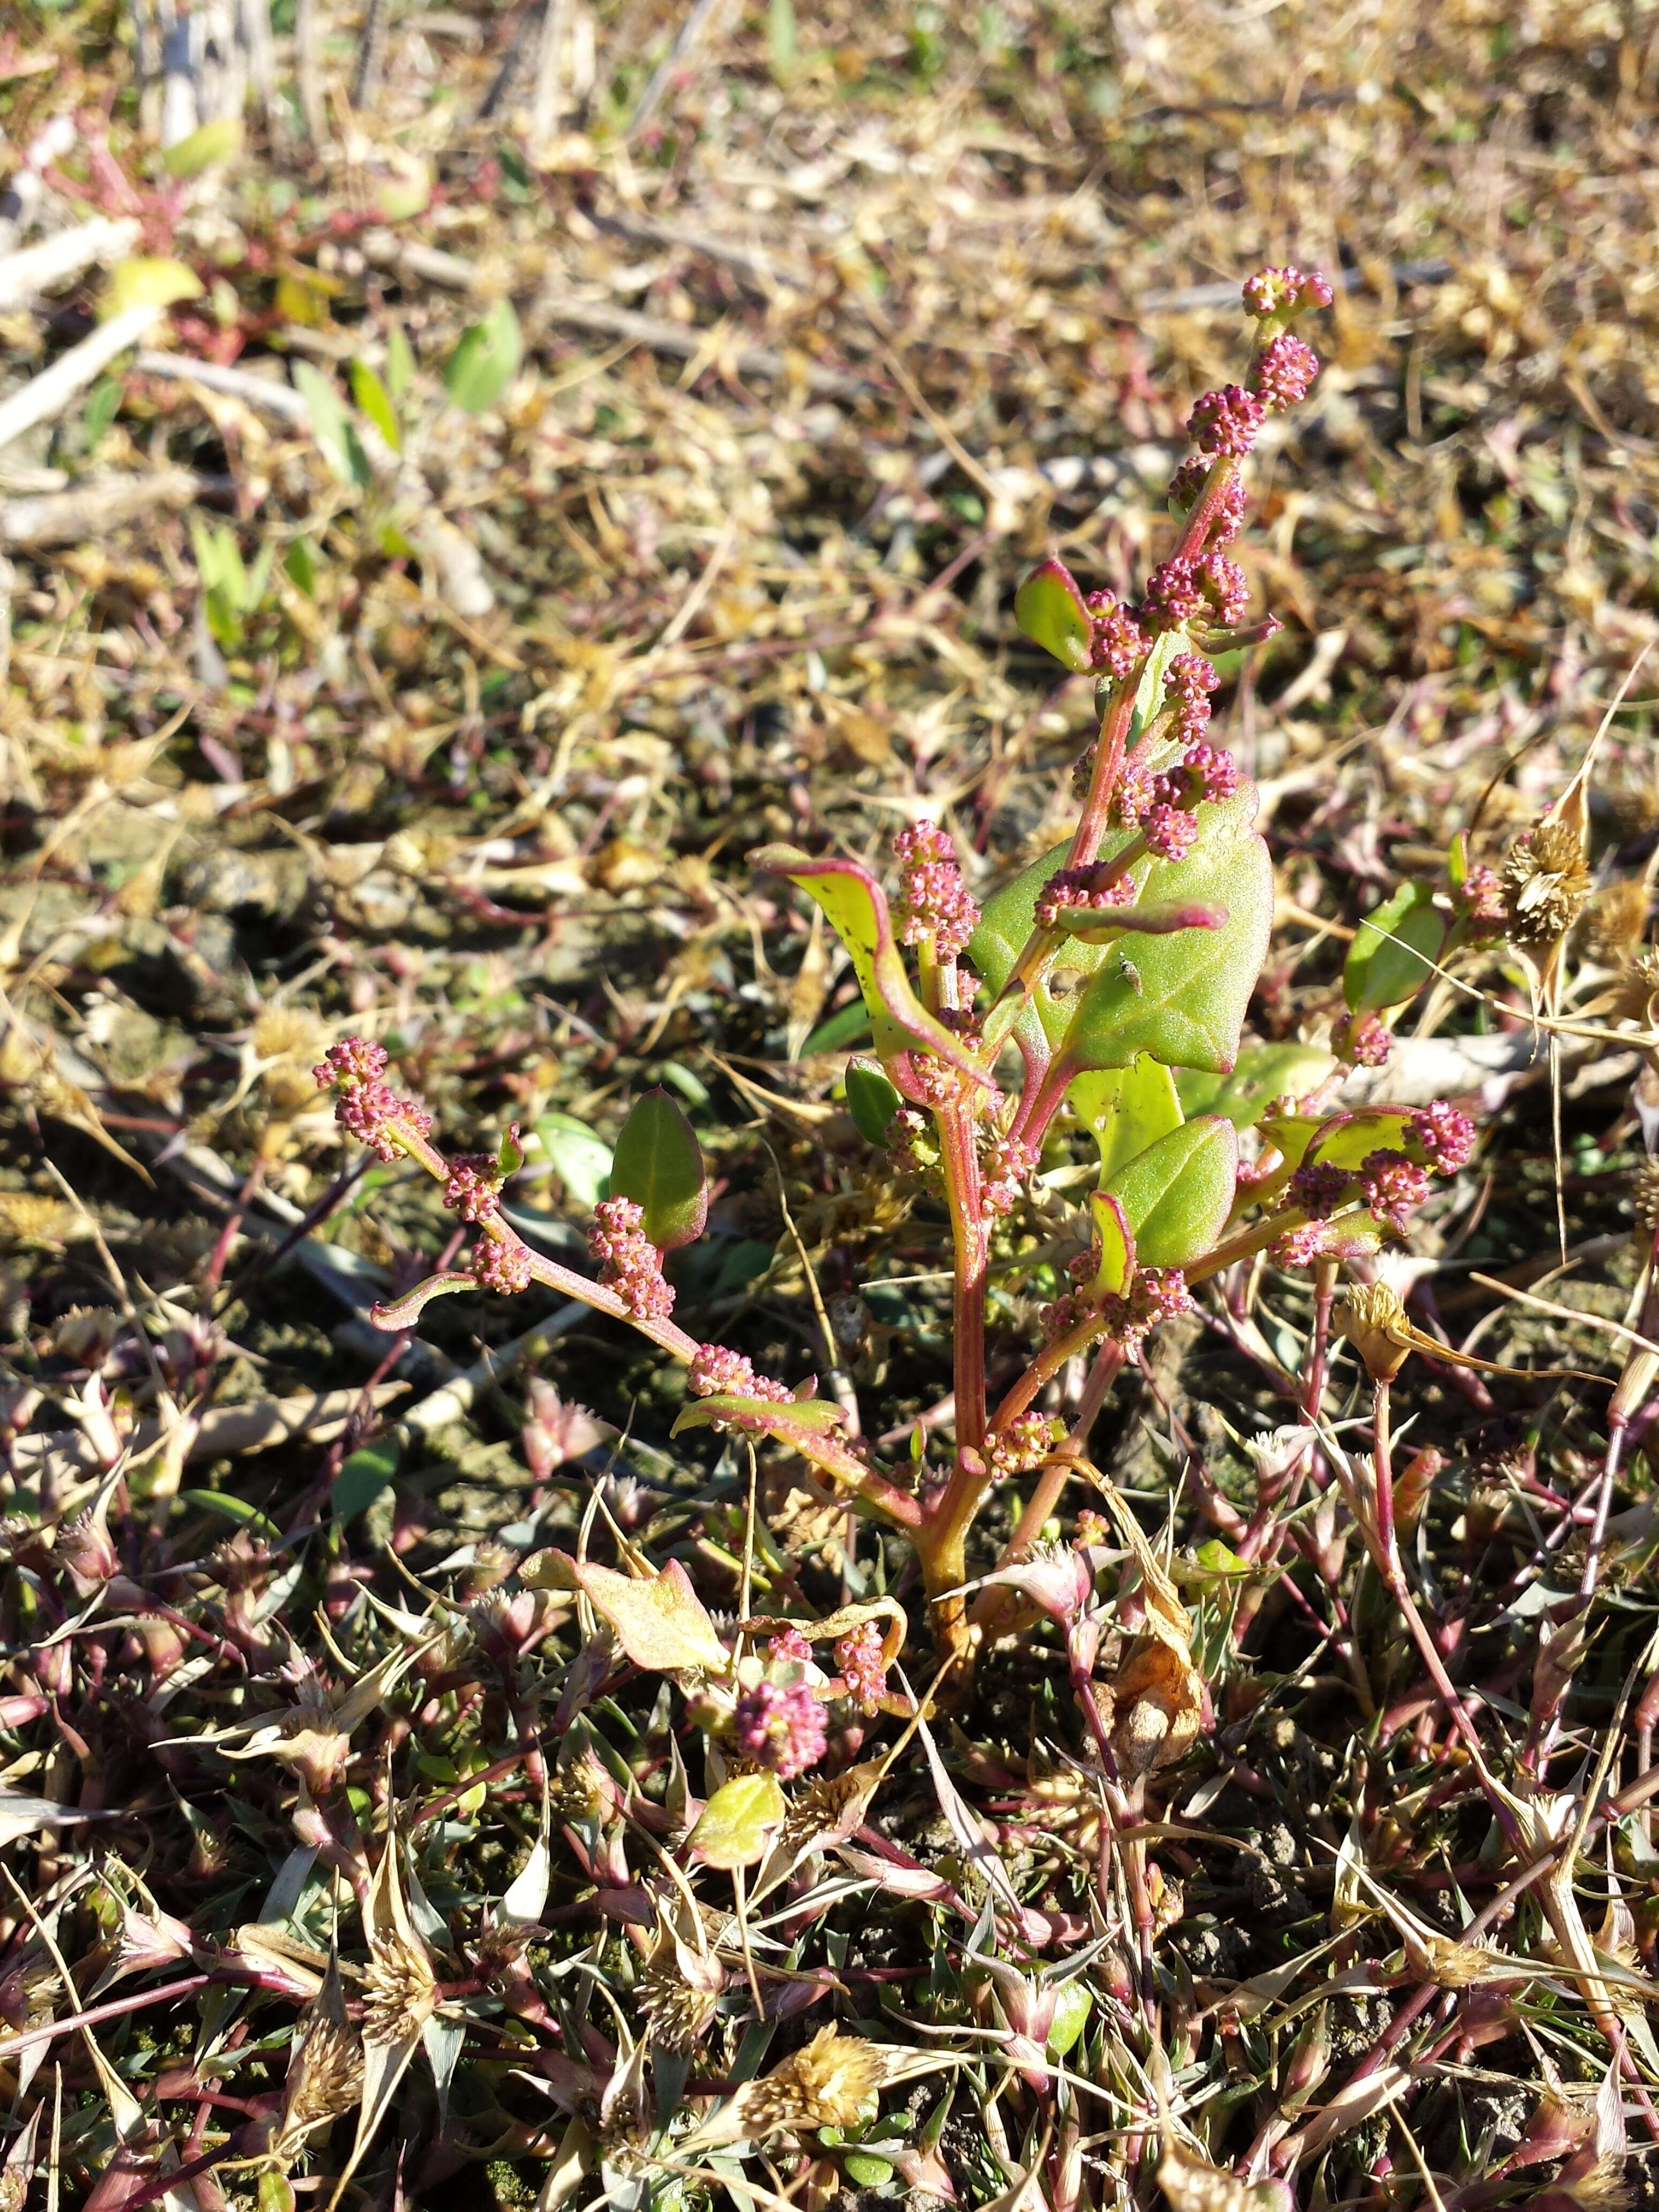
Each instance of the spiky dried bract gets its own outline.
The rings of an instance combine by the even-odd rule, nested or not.
[[[740,2093],[745,2133],[755,2141],[781,2131],[829,2127],[852,2128],[866,2118],[884,2076],[881,2047],[830,2025],[820,2030],[810,2042],[765,2076]]]
[[[1334,1322],[1338,1333],[1352,1343],[1374,1381],[1391,1381],[1403,1365],[1412,1348],[1412,1332],[1401,1300],[1391,1285],[1382,1283],[1350,1285],[1334,1311]]]
[[[1528,946],[1549,946],[1563,939],[1583,910],[1592,884],[1579,830],[1565,821],[1541,821],[1516,842],[1505,859],[1501,874],[1507,933],[1514,944]]]
[[[1649,888],[1638,877],[1618,879],[1594,892],[1583,915],[1583,943],[1589,956],[1603,966],[1617,968],[1632,957],[1641,941],[1647,925],[1650,905]]]
[[[645,2029],[648,2040],[667,2051],[684,2056],[691,2052],[715,2020],[726,1974],[713,1954],[699,1953],[665,1929],[652,1949],[641,1976],[641,1999]]]
[[[363,1983],[363,2038],[368,2044],[395,2045],[418,2031],[437,2007],[437,1984],[431,1962],[422,1947],[392,1933],[374,1945]]]

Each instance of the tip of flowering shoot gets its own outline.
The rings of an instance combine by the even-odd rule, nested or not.
[[[352,1036],[332,1045],[311,1073],[320,1089],[337,1091],[334,1116],[340,1127],[374,1152],[383,1163],[391,1164],[406,1149],[404,1137],[423,1139],[432,1131],[432,1117],[423,1109],[393,1091],[383,1078],[389,1057],[384,1046]]]
[[[1309,309],[1331,306],[1335,294],[1329,280],[1317,271],[1305,273],[1294,266],[1265,266],[1247,280],[1243,289],[1243,301],[1247,312],[1260,319],[1276,319],[1285,321]]]

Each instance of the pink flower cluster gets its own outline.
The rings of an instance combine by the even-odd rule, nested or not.
[[[1304,1162],[1291,1177],[1290,1194],[1292,1203],[1316,1220],[1327,1220],[1353,1187],[1356,1172],[1323,1162]]]
[[[1507,917],[1501,878],[1497,870],[1482,865],[1469,870],[1461,888],[1455,894],[1456,902],[1474,934],[1491,935],[1502,932],[1506,926]]]
[[[600,1285],[617,1292],[634,1320],[666,1320],[672,1313],[675,1293],[662,1275],[660,1252],[642,1232],[643,1209],[635,1201],[620,1196],[603,1200],[596,1206],[588,1240],[591,1256],[601,1263]]]
[[[496,1159],[490,1154],[459,1155],[450,1163],[445,1185],[443,1204],[469,1223],[479,1224],[495,1212],[501,1195],[502,1180]]]
[[[933,822],[923,820],[897,833],[893,848],[901,874],[896,904],[899,940],[912,946],[932,938],[940,960],[953,960],[964,950],[979,921],[979,909],[963,884],[954,847],[947,835]]]
[[[867,1621],[835,1643],[834,1652],[845,1693],[854,1700],[867,1717],[878,1712],[887,1692],[886,1670],[881,1633],[874,1622]]]
[[[1091,666],[1119,682],[1126,681],[1138,671],[1150,649],[1150,641],[1132,609],[1109,591],[1103,590],[1090,594],[1085,603],[1094,622],[1091,647]]]
[[[1145,604],[1146,619],[1158,630],[1174,629],[1194,619],[1204,611],[1205,601],[1193,562],[1173,557],[1156,566],[1147,578]]]
[[[1255,360],[1250,372],[1253,388],[1267,411],[1281,412],[1300,403],[1306,396],[1321,366],[1318,356],[1304,341],[1289,332],[1281,332],[1269,342]]]
[[[774,1663],[807,1666],[812,1664],[812,1648],[809,1640],[799,1629],[789,1626],[769,1640],[769,1659]],[[717,1350],[720,1347],[706,1347]]]
[[[1360,1188],[1368,1210],[1398,1236],[1406,1235],[1410,1216],[1428,1197],[1431,1187],[1427,1171],[1412,1161],[1405,1152],[1389,1148],[1380,1148],[1365,1156],[1360,1169]]]
[[[1126,875],[1102,881],[1097,865],[1081,868],[1059,871],[1045,883],[1034,904],[1034,920],[1040,927],[1053,928],[1061,911],[1086,908],[1100,911],[1133,904],[1137,893],[1132,878]]]
[[[1409,1133],[1430,1165],[1443,1174],[1454,1174],[1468,1163],[1474,1148],[1476,1129],[1471,1118],[1442,1099],[1411,1114]]]
[[[1051,1415],[1033,1412],[1016,1417],[1005,1429],[993,1432],[988,1441],[988,1455],[993,1474],[1001,1478],[1026,1474],[1041,1467],[1065,1430]]]
[[[1334,289],[1328,280],[1316,272],[1304,273],[1293,266],[1267,266],[1256,272],[1243,287],[1244,307],[1256,318],[1288,318],[1313,307],[1328,307],[1334,300]]]
[[[823,1758],[828,1735],[823,1705],[804,1683],[784,1688],[763,1680],[738,1699],[734,1717],[735,1740],[743,1755],[774,1771],[781,1780],[789,1780],[807,1771]]]
[[[1247,502],[1243,487],[1237,473],[1230,472],[1219,489],[1205,542],[1213,547],[1224,546],[1237,538],[1243,525]],[[1203,489],[1212,464],[1203,457],[1192,457],[1179,465],[1168,489],[1170,504],[1176,513],[1186,515],[1192,508]]]
[[[1179,861],[1190,850],[1198,836],[1198,824],[1193,814],[1183,807],[1160,799],[1149,809],[1139,825],[1148,851],[1157,858],[1170,862]]]
[[[396,1093],[383,1079],[388,1056],[382,1046],[354,1036],[335,1043],[311,1072],[319,1089],[338,1088],[334,1114],[338,1126],[389,1164],[404,1152],[403,1135],[426,1138],[433,1128],[432,1118],[425,1109]]]
[[[1023,1187],[1036,1164],[1037,1148],[1024,1142],[999,1137],[988,1146],[981,1161],[981,1219],[988,1222],[1010,1213],[1018,1201]]]
[[[792,1395],[787,1385],[758,1374],[750,1361],[744,1355],[725,1346],[710,1343],[701,1346],[691,1363],[687,1378],[692,1393],[698,1397],[728,1395],[786,1403]]]
[[[1331,1048],[1337,1057],[1356,1066],[1372,1067],[1383,1066],[1392,1051],[1393,1034],[1376,1012],[1350,1014],[1336,1024],[1332,1036]]]
[[[1250,453],[1265,416],[1263,404],[1255,394],[1235,384],[1204,393],[1194,405],[1188,428],[1200,453],[1212,458],[1243,458]]]
[[[513,1295],[528,1289],[532,1279],[532,1256],[527,1248],[515,1239],[510,1243],[484,1237],[474,1246],[471,1257],[471,1272],[479,1288],[503,1295]]]
[[[1110,1293],[1102,1304],[1109,1334],[1131,1349],[1135,1348],[1154,1326],[1194,1311],[1194,1302],[1185,1278],[1179,1268],[1146,1268],[1139,1269],[1132,1280],[1127,1297]]]
[[[1288,1269],[1309,1267],[1323,1255],[1326,1237],[1326,1224],[1318,1219],[1298,1225],[1281,1235],[1271,1247],[1271,1256],[1279,1266]]]

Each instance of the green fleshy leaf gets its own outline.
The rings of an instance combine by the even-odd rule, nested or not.
[[[1344,969],[1343,987],[1346,1005],[1354,1012],[1385,1012],[1407,1004],[1431,978],[1446,935],[1446,919],[1434,908],[1432,890],[1422,883],[1407,883],[1363,921],[1349,949]]]
[[[775,1401],[721,1394],[690,1401],[678,1415],[672,1432],[676,1437],[684,1431],[720,1424],[754,1434],[770,1434],[784,1441],[829,1435],[844,1426],[845,1414],[831,1401],[814,1399]]]
[[[781,1825],[788,1808],[776,1775],[764,1771],[735,1777],[722,1784],[707,1802],[690,1838],[693,1851],[711,1867],[728,1871],[753,1865],[763,1856],[774,1832]]]
[[[1292,1042],[1250,1045],[1242,1049],[1231,1074],[1185,1069],[1176,1078],[1182,1103],[1188,1115],[1221,1114],[1242,1129],[1252,1127],[1269,1104],[1279,1097],[1305,1095],[1324,1079],[1336,1065],[1332,1054],[1316,1047]]]
[[[902,1103],[902,1096],[876,1062],[856,1059],[850,1061],[844,1078],[847,1109],[862,1134],[874,1146],[885,1144],[889,1125]]]
[[[708,1213],[708,1183],[699,1143],[684,1112],[665,1090],[656,1086],[637,1099],[617,1139],[610,1171],[611,1195],[631,1199],[644,1209],[643,1233],[661,1249],[673,1249],[693,1242],[702,1233]]]
[[[1382,1149],[1416,1152],[1408,1141],[1412,1115],[1399,1109],[1375,1108],[1335,1115],[1323,1121],[1304,1155],[1309,1163],[1358,1170],[1370,1152]]]
[[[1052,556],[1029,573],[1018,588],[1014,604],[1015,621],[1021,632],[1072,671],[1079,674],[1089,669],[1093,625],[1079,587],[1060,561]]]
[[[1122,1067],[1143,1053],[1168,1066],[1230,1072],[1235,1061],[1243,1018],[1269,942],[1273,898],[1272,869],[1265,842],[1253,829],[1255,793],[1247,785],[1233,799],[1200,810],[1198,837],[1191,851],[1178,863],[1142,859],[1131,868],[1138,903],[1220,908],[1227,916],[1222,927],[1092,945],[1073,937],[1057,953],[1012,1032],[1024,1045],[1042,1054],[1065,1047],[1085,1069]],[[1066,864],[1070,842],[1057,846],[992,897],[969,945],[968,957],[995,999],[1034,928],[1036,902],[1050,877]],[[1109,860],[1130,843],[1129,833],[1118,831],[1103,840],[1101,858]]]
[[[1137,1263],[1137,1244],[1121,1200],[1106,1191],[1093,1193],[1090,1205],[1103,1258],[1092,1286],[1097,1295],[1108,1293],[1121,1296],[1127,1291]]]
[[[1100,1152],[1102,1183],[1147,1147],[1181,1126],[1184,1117],[1175,1078],[1169,1068],[1145,1055],[1125,1068],[1090,1072],[1076,1079],[1066,1092],[1073,1111],[1093,1133]]]
[[[1045,2046],[1048,2055],[1057,2061],[1065,2058],[1082,2033],[1092,2008],[1092,1996],[1087,1985],[1079,1977],[1063,1983],[1056,1992],[1054,2011]]]
[[[1137,1264],[1145,1267],[1181,1267],[1212,1248],[1227,1221],[1235,1194],[1238,1160],[1237,1133],[1231,1122],[1220,1116],[1204,1116],[1187,1123],[1150,1146],[1112,1176],[1107,1194],[1119,1202],[1134,1239]]]

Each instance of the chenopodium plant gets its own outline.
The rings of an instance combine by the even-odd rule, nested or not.
[[[903,1533],[917,1555],[941,1652],[965,1658],[975,1637],[963,1600],[968,1531],[995,1485],[1037,1474],[1015,1535],[1026,1543],[1047,1518],[1115,1376],[1159,1323],[1194,1310],[1194,1288],[1266,1250],[1283,1267],[1322,1268],[1328,1291],[1339,1260],[1373,1255],[1473,1146],[1473,1127],[1454,1109],[1332,1110],[1346,1066],[1387,1057],[1389,1016],[1420,990],[1456,937],[1484,927],[1483,884],[1454,868],[1449,921],[1431,891],[1411,884],[1359,931],[1347,963],[1334,1053],[1297,1043],[1240,1048],[1243,1020],[1269,946],[1274,883],[1251,783],[1209,734],[1217,659],[1271,636],[1275,621],[1249,621],[1246,579],[1229,551],[1246,512],[1241,469],[1266,421],[1304,397],[1320,365],[1293,324],[1333,295],[1322,276],[1271,267],[1243,287],[1256,337],[1247,380],[1200,397],[1188,426],[1198,451],[1178,468],[1169,495],[1182,534],[1136,604],[1081,587],[1056,558],[1026,576],[1014,604],[1018,626],[1069,669],[1097,678],[1099,730],[1074,771],[1082,813],[1073,834],[977,908],[943,829],[920,820],[896,839],[896,898],[857,860],[769,845],[751,857],[815,901],[842,942],[869,1013],[875,1054],[848,1066],[847,1104],[866,1136],[932,1174],[948,1208],[953,1249],[953,1448],[948,1466],[879,1465],[812,1382],[792,1391],[732,1348],[698,1342],[676,1324],[663,1254],[701,1234],[708,1201],[696,1135],[665,1092],[641,1097],[624,1127],[589,1239],[597,1281],[532,1251],[504,1220],[497,1200],[517,1150],[447,1161],[430,1143],[428,1117],[384,1082],[385,1054],[356,1038],[334,1047],[317,1076],[338,1086],[341,1124],[387,1159],[404,1152],[443,1181],[447,1204],[480,1231],[470,1261],[378,1311],[383,1327],[406,1326],[432,1295],[471,1285],[514,1293],[538,1281],[632,1324],[688,1369],[691,1399],[677,1427],[710,1425],[787,1445],[866,1513]],[[988,1296],[994,1243],[1063,1109],[1091,1131],[1100,1154],[1091,1245],[1071,1263],[1071,1287],[1042,1310],[1042,1339],[996,1403],[988,1391]],[[1068,1361],[1091,1359],[1070,1436],[1038,1403]],[[1254,1127],[1255,1157],[1241,1156],[1240,1133]]]

